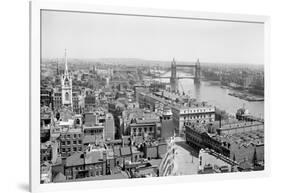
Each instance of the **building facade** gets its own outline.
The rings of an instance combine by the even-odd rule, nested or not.
[[[201,149],[199,152],[199,161],[198,172],[201,173],[220,173],[233,172],[238,171],[238,163],[235,161],[223,155],[216,152],[216,151],[209,149]]]
[[[69,129],[68,131],[64,132],[62,132],[59,138],[60,142],[60,150],[61,156],[62,158],[66,158],[74,154],[75,153],[84,151],[83,150],[83,134],[80,129]]]

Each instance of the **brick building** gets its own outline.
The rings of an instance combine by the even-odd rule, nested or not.
[[[208,133],[204,127],[197,125],[186,125],[186,142],[193,147],[198,150],[208,148],[213,150],[235,161],[240,165],[237,166],[243,170],[254,169],[258,164],[263,164],[264,160],[264,132],[263,128],[257,127],[253,127],[256,129],[248,130],[249,129],[242,130],[238,123],[237,132],[231,131],[231,134],[219,133]],[[233,128],[230,129],[233,130]]]
[[[84,151],[83,150],[83,137],[84,135],[81,129],[69,129],[68,131],[62,132],[59,138],[60,144],[60,151],[62,158],[66,158],[74,154],[75,153]]]

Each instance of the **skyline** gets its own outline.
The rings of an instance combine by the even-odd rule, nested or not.
[[[69,12],[42,11],[42,58],[63,58],[64,48],[67,48],[68,58],[87,59],[91,59],[118,58],[169,61],[174,57],[179,61],[196,61],[198,57],[201,61],[210,63],[253,64],[263,64],[264,58],[263,50],[264,46],[263,32],[264,28],[263,24],[246,23],[213,21],[202,21],[187,19],[178,19],[132,16],[83,13]]]

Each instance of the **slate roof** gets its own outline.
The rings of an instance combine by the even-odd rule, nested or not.
[[[83,144],[87,143],[91,144],[89,143],[94,143],[95,141],[95,136],[89,135],[85,135],[83,139]]]
[[[88,153],[87,153],[85,157],[85,164],[91,164],[98,163],[102,161],[103,157],[102,153],[104,152],[100,151],[93,151]]]
[[[66,158],[66,166],[77,166],[82,165],[84,164],[83,153],[81,152],[77,152],[75,153],[69,157]]]
[[[131,155],[131,148],[129,147],[122,147],[121,150],[121,156]]]
[[[114,154],[116,157],[120,157],[121,156],[120,152],[120,148],[115,148],[114,146],[113,152],[114,150]]]
[[[125,172],[121,171],[121,172],[115,174],[109,175],[99,176],[84,178],[78,178],[74,180],[68,180],[71,181],[83,181],[98,180],[107,180],[122,179],[128,179],[129,177]]]
[[[66,180],[66,176],[64,176],[61,172],[59,173],[54,177],[53,181],[54,183],[59,182],[65,182]]]

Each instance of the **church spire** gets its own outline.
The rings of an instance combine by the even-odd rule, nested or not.
[[[67,50],[65,48],[65,75],[68,75],[68,71],[67,58]]]
[[[56,62],[57,64],[57,75],[59,75],[59,66],[58,57]]]
[[[72,109],[72,80],[70,75],[68,71],[67,55],[66,48],[65,51],[65,66],[64,73],[61,78],[62,90],[61,88],[62,96],[62,106],[70,106]]]

